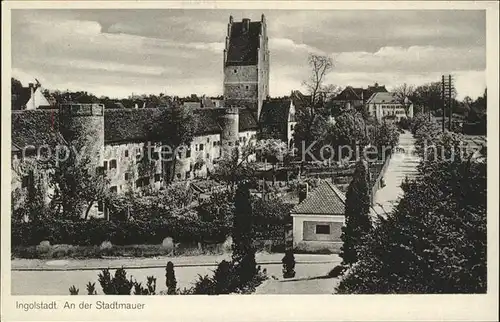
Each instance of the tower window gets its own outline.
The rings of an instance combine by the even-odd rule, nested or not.
[[[114,159],[110,161],[110,167],[108,168],[112,169],[116,169],[117,167],[117,163],[116,159]]]

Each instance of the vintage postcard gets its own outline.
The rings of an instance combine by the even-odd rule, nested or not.
[[[247,2],[7,1],[2,3],[2,321],[55,320],[282,321],[495,320],[498,309],[498,38],[499,6],[497,2]]]

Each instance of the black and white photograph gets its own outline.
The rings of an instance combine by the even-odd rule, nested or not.
[[[486,294],[491,290],[489,266],[494,265],[488,260],[489,234],[499,235],[487,227],[487,212],[497,217],[487,205],[498,198],[488,193],[487,172],[496,182],[499,175],[486,170],[489,162],[498,163],[498,132],[498,124],[494,123],[494,137],[487,137],[487,116],[498,122],[498,84],[488,82],[487,49],[498,51],[487,42],[487,10],[480,6],[469,9],[341,9],[233,8],[159,8],[89,7],[36,7],[10,8],[10,49],[10,69],[10,100],[1,113],[10,117],[10,142],[2,134],[2,188],[10,189],[1,221],[10,225],[10,294],[14,296],[40,296],[34,300],[15,300],[17,311],[48,310],[56,305],[50,296],[127,295],[171,296],[178,295],[330,295],[365,294],[375,295]],[[101,296],[93,308],[105,310],[141,310],[141,302],[108,301]],[[493,153],[494,161],[488,160],[488,145]],[[489,89],[496,100],[487,99]]]

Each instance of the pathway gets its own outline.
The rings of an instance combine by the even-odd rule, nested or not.
[[[406,131],[400,135],[399,146],[400,148],[404,149],[404,152],[396,152],[393,154],[384,177],[385,186],[376,192],[374,207],[378,213],[390,212],[394,207],[398,199],[402,196],[403,192],[401,188],[401,184],[405,179],[407,177],[411,179],[417,174],[417,167],[419,163],[419,157],[412,153],[415,148],[415,140],[410,132]]]
[[[157,291],[165,290],[165,263],[170,260],[174,263],[177,282],[179,288],[191,287],[199,275],[212,275],[218,262],[224,259],[229,259],[231,255],[221,256],[164,257],[160,258],[99,259],[77,260],[61,260],[51,261],[16,259],[12,261],[11,279],[12,283],[11,291],[13,295],[68,295],[70,286],[74,285],[80,290],[80,294],[86,294],[85,286],[89,281],[96,284],[97,293],[103,294],[97,281],[100,268],[109,267],[113,269],[118,267],[125,266],[128,275],[145,284],[147,276],[155,276],[157,280]],[[297,278],[324,275],[326,274],[341,261],[338,255],[321,255],[295,254]],[[272,279],[272,276],[279,279],[282,273],[282,267],[281,260],[284,254],[274,254],[260,253],[255,256],[258,264],[267,271],[267,275]],[[293,289],[290,294],[294,294]]]

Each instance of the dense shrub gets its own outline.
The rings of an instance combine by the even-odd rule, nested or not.
[[[283,268],[283,277],[286,278],[291,278],[295,277],[295,264],[296,264],[294,255],[292,251],[288,250],[285,254],[282,260]]]

